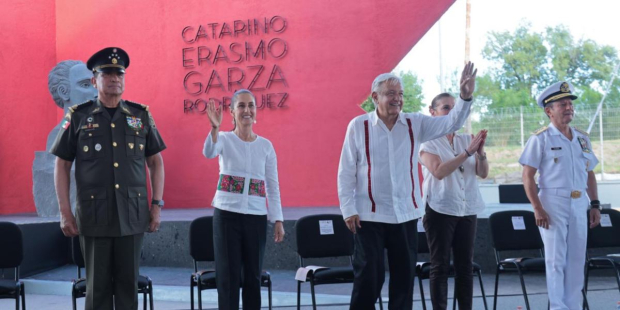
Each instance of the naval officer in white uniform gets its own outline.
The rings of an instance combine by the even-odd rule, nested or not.
[[[544,245],[545,254],[547,287],[551,310],[581,309],[585,259],[588,225],[592,228],[598,226],[600,219],[600,203],[598,199],[596,178],[592,170],[599,163],[594,153],[587,133],[569,125],[575,115],[572,100],[577,99],[572,85],[567,82],[558,82],[547,88],[538,98],[538,105],[542,107],[550,120],[550,124],[540,129],[529,139],[519,160],[523,167],[523,181],[526,193],[534,209],[536,222],[540,229]],[[539,193],[533,176],[539,171],[538,185],[540,189]],[[591,207],[590,218],[586,219],[588,207]]]

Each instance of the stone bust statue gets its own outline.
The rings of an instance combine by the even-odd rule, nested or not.
[[[48,88],[56,105],[64,110],[64,116],[67,112],[69,107],[96,98],[97,92],[90,82],[93,75],[82,61],[72,60],[66,60],[57,64],[50,72],[48,76]],[[60,121],[57,126],[53,128],[48,137],[46,146],[46,150],[49,150],[58,133]]]
[[[96,98],[96,90],[91,83],[92,74],[83,62],[74,60],[67,60],[59,63],[52,69],[48,76],[48,88],[56,105],[64,110],[63,118],[68,111],[68,107]],[[59,213],[58,205],[54,185],[54,164],[56,157],[48,152],[57,136],[60,128],[60,119],[57,124],[51,131],[47,138],[46,151],[36,151],[33,166],[33,196],[38,215],[44,217],[57,217]],[[73,210],[75,207],[75,179],[72,171],[70,190],[70,197]]]

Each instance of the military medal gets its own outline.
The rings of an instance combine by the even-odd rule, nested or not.
[[[89,149],[88,146],[84,146],[83,149],[84,152],[88,152]]]
[[[129,127],[137,130],[143,128],[143,125],[141,119],[134,116],[127,116],[126,119],[129,126]]]
[[[134,148],[134,143],[128,143],[129,148],[132,149]]]
[[[101,151],[102,147],[101,144],[97,143],[95,146],[95,150],[97,151]]]

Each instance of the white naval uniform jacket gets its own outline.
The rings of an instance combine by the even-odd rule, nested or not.
[[[538,186],[542,189],[554,189],[567,192],[569,194],[557,193],[563,196],[570,197],[570,191],[577,190],[582,191],[583,196],[587,187],[588,171],[592,171],[599,161],[593,152],[589,137],[584,133],[571,127],[573,137],[572,142],[565,136],[551,123],[547,129],[532,136],[528,140],[524,150],[519,160],[519,164],[531,166],[539,171]]]
[[[425,204],[423,199],[421,169],[418,163],[419,147],[422,142],[428,141],[458,130],[462,127],[469,114],[472,101],[465,101],[459,98],[449,115],[440,117],[432,117],[417,113],[400,113],[391,132],[379,118],[376,111],[356,117],[349,123],[342,150],[338,173],[338,192],[341,211],[345,219],[354,215],[359,215],[360,220],[396,224],[423,217]]]

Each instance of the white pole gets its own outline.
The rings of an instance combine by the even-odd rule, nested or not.
[[[600,112],[602,108],[602,106],[611,87],[612,86],[618,70],[620,67],[620,62],[619,62],[614,69],[611,76],[610,81],[605,92],[604,93],[602,98],[597,108],[596,112],[591,121],[588,128],[587,132],[588,134],[590,133],[597,116]]]
[[[523,112],[523,106],[520,106],[520,120],[521,140],[521,144],[522,150],[524,147],[524,129]]]
[[[441,18],[438,22],[438,34],[439,54],[439,62],[440,78],[439,76],[440,82],[440,93],[445,92],[444,77],[443,64],[442,45],[441,24]]]
[[[599,122],[600,134],[599,132],[600,140],[600,153],[601,161],[600,159],[601,169],[601,180],[605,180],[604,165],[604,148],[603,129],[603,118],[602,113],[599,113]]]

